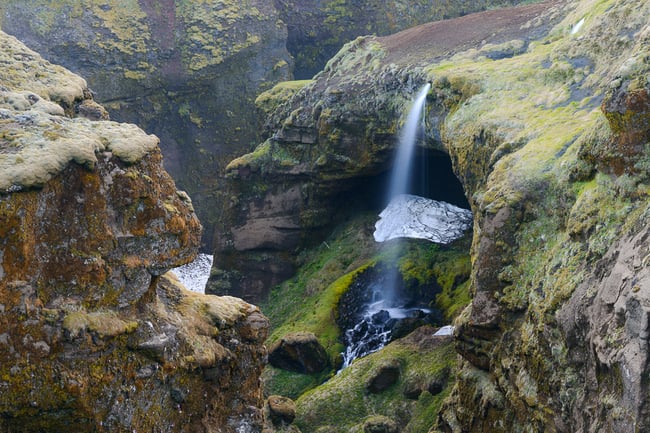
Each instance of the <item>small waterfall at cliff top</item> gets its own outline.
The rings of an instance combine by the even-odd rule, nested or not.
[[[412,168],[418,137],[424,130],[424,118],[426,97],[431,85],[427,83],[416,95],[400,135],[389,183],[387,198],[388,206],[379,214],[380,220],[376,223],[374,237],[377,242],[383,242],[395,239],[397,253],[393,263],[387,263],[364,283],[363,304],[358,310],[352,314],[355,318],[345,332],[346,350],[343,354],[343,367],[347,366],[355,359],[380,349],[391,340],[395,329],[400,326],[401,321],[428,319],[434,320],[432,310],[415,305],[418,300],[405,298],[397,260],[400,254],[400,238],[418,238],[445,244],[461,237],[471,224],[472,216],[470,211],[450,204],[409,194],[412,174]]]

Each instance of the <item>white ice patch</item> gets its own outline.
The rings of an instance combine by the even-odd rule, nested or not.
[[[437,332],[432,335],[436,336],[449,336],[453,335],[454,330],[454,326],[448,325],[441,327]]]
[[[172,271],[186,288],[194,292],[205,293],[205,288],[210,275],[210,271],[213,263],[213,256],[206,254],[199,254],[195,260],[188,264],[172,269]]]
[[[379,215],[380,218],[375,225],[374,239],[378,242],[382,242],[396,238],[408,238],[425,239],[436,243],[447,244],[463,236],[464,232],[472,225],[472,215],[471,211],[443,202],[407,194],[403,194],[395,197]]]

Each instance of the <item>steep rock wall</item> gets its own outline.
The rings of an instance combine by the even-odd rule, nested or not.
[[[221,178],[228,160],[251,150],[260,140],[259,132],[262,121],[254,104],[256,96],[276,83],[292,78],[295,64],[298,77],[310,78],[347,41],[364,34],[386,34],[426,21],[460,15],[494,6],[503,6],[519,3],[511,0],[485,0],[476,2],[402,2],[355,2],[349,5],[337,0],[321,2],[283,1],[154,1],[150,0],[110,1],[86,5],[70,0],[54,2],[9,0],[0,3],[0,28],[17,37],[48,59],[86,77],[98,100],[108,109],[114,120],[133,123],[160,137],[166,167],[180,186],[193,197],[197,213],[204,225],[203,248],[210,252],[217,243],[224,226],[228,229],[234,224],[222,214],[222,203],[228,203],[229,184]]]
[[[143,0],[139,1],[113,1],[83,5],[77,1],[48,2],[7,1],[0,5],[0,28],[17,37],[46,58],[84,76],[95,93],[95,98],[107,108],[114,120],[133,123],[162,139],[161,146],[167,169],[179,185],[193,197],[197,213],[205,227],[203,243],[206,250],[211,248],[213,227],[220,224],[221,191],[225,188],[219,174],[228,160],[248,150],[258,142],[259,119],[253,102],[258,93],[277,82],[290,78],[292,60],[285,47],[286,29],[272,3],[267,1],[237,2],[184,2]]]
[[[256,307],[234,298],[220,298],[188,292],[166,271],[195,258],[202,229],[186,193],[177,190],[170,176],[164,171],[157,137],[148,135],[133,125],[71,116],[77,113],[105,114],[102,108],[92,101],[84,79],[48,62],[9,35],[0,34],[0,184],[0,430],[13,432],[74,431],[237,431],[245,426],[253,431],[261,425],[259,376],[267,352],[262,345],[269,324]]]
[[[521,38],[520,43],[504,48],[512,51],[523,50],[529,39],[537,37],[547,29],[549,19],[523,26],[541,10],[533,5],[512,16],[502,16],[496,11],[449,21],[436,22],[387,38],[361,37],[346,45],[313,80],[298,82],[296,86],[280,85],[258,99],[269,113],[265,127],[266,140],[253,152],[232,160],[226,168],[228,176],[232,177],[235,192],[229,201],[230,227],[226,226],[218,241],[214,266],[223,270],[212,290],[218,293],[230,293],[252,299],[263,297],[269,288],[290,274],[293,252],[312,242],[320,242],[333,225],[355,209],[382,204],[384,181],[380,176],[389,169],[401,124],[414,94],[430,78],[424,67],[432,60],[448,58],[451,53],[465,50],[481,42],[491,44],[507,43],[513,38]],[[464,83],[460,81],[439,87],[440,99],[428,98],[429,124],[423,145],[442,156],[448,152],[441,139],[441,124],[449,111],[463,99]],[[417,43],[420,32],[433,42],[429,44]],[[460,25],[471,30],[461,33],[453,33]],[[251,236],[245,239],[239,233],[247,233]]]
[[[277,193],[274,185],[300,185],[300,191],[313,191],[331,181],[329,191],[341,190],[388,164],[391,142],[404,103],[425,80],[433,84],[428,100],[426,145],[448,152],[475,215],[471,281],[472,303],[458,319],[455,336],[457,349],[464,359],[455,387],[432,430],[448,432],[606,431],[625,432],[643,431],[648,428],[646,343],[650,202],[648,104],[650,68],[648,61],[648,2],[614,0],[596,3],[587,0],[578,2],[553,1],[502,11],[493,11],[440,23],[432,23],[385,38],[362,38],[346,46],[313,81],[278,104],[269,121],[270,138],[254,152],[229,163],[230,174],[242,181],[244,203],[269,203]],[[307,212],[320,196],[331,205],[324,195],[302,196],[299,215]],[[278,181],[261,189],[259,176]],[[264,222],[255,215],[244,213],[244,221]],[[384,141],[371,134],[390,130]]]

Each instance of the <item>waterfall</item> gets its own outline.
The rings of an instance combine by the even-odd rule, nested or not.
[[[347,367],[354,359],[368,354],[380,349],[390,341],[393,326],[398,320],[410,317],[417,309],[406,309],[396,287],[400,284],[400,277],[396,263],[392,263],[377,280],[366,288],[372,292],[369,301],[359,317],[355,326],[345,331],[346,350],[343,354],[343,368]],[[391,175],[387,198],[390,203],[408,192],[411,179],[411,169],[418,133],[423,126],[424,113],[426,97],[431,85],[427,82],[417,94],[410,109],[405,123],[401,131]]]
[[[461,237],[471,225],[472,216],[470,211],[447,203],[409,194],[411,182],[413,161],[419,132],[423,130],[426,97],[431,85],[426,83],[416,95],[400,134],[387,193],[388,204],[375,225],[374,237],[377,242],[392,241],[393,259],[386,259],[375,275],[363,284],[355,282],[349,292],[363,290],[365,295],[358,296],[355,309],[344,329],[345,350],[342,354],[344,368],[357,358],[364,356],[380,349],[406,328],[425,323],[435,324],[440,320],[439,311],[425,308],[427,304],[424,299],[415,299],[405,292],[397,260],[402,254],[401,238],[419,238],[442,244],[449,243]]]
[[[403,127],[397,149],[395,161],[392,170],[388,192],[388,200],[389,202],[398,195],[409,193],[408,189],[411,179],[411,167],[413,163],[413,155],[416,145],[418,132],[423,126],[426,97],[431,85],[428,82],[418,93],[409,112],[406,122]]]

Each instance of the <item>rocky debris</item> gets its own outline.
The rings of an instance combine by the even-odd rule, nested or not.
[[[396,422],[389,418],[384,416],[374,416],[364,421],[363,426],[363,433],[398,433],[400,430]]]
[[[368,392],[375,394],[381,393],[392,386],[398,381],[400,374],[400,364],[398,360],[390,359],[376,368],[376,369],[371,375],[366,385],[366,388]]]
[[[294,401],[286,397],[275,395],[268,397],[266,402],[267,404],[270,419],[275,426],[280,426],[284,424],[290,424],[294,421],[296,414],[296,407]]]
[[[298,332],[288,334],[284,336],[269,348],[269,362],[273,367],[305,374],[309,374],[321,372],[330,366],[330,361],[325,350],[319,342],[315,335],[309,332]]]
[[[178,190],[164,168],[157,138],[131,125],[107,121],[92,100],[84,80],[57,66],[52,65],[11,37],[0,32],[0,57],[4,66],[0,70],[0,157],[2,184],[0,195],[0,383],[0,430],[27,432],[87,431],[236,432],[245,424],[258,429],[262,424],[262,398],[258,379],[267,354],[263,345],[269,325],[259,309],[239,299],[207,296],[187,291],[167,270],[195,259],[202,230],[188,195]],[[96,122],[82,117],[86,109],[95,112]]]

